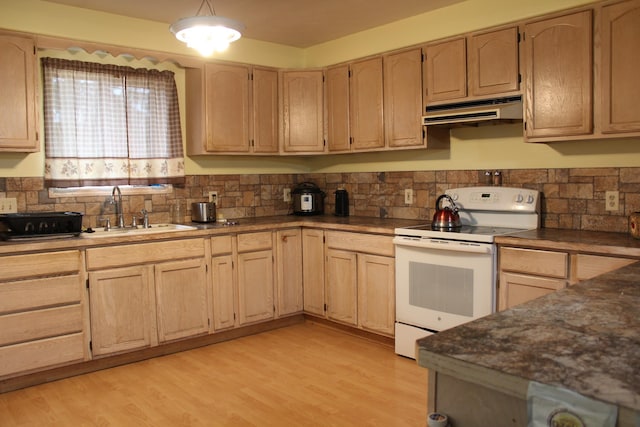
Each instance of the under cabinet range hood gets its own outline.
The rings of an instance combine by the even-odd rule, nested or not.
[[[489,124],[508,123],[521,122],[523,117],[523,108],[521,96],[482,100],[432,106],[427,107],[425,116],[422,117],[422,124],[429,126],[439,125],[448,127]]]

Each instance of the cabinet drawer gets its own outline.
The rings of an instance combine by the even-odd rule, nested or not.
[[[258,232],[254,233],[239,234],[237,237],[238,253],[267,249],[271,249],[273,244],[272,239],[272,232]]]
[[[580,254],[576,254],[574,261],[574,265],[572,269],[575,273],[575,282],[582,280],[589,279],[604,273],[623,267],[632,263],[637,262],[637,260],[632,259]]]
[[[81,267],[80,251],[61,251],[38,254],[18,255],[0,257],[0,269],[2,272],[2,280],[10,280],[41,276],[54,275],[60,275],[79,272]]]
[[[84,341],[83,334],[79,333],[68,335],[9,346],[4,347],[0,347],[0,359],[2,362],[0,365],[0,377],[25,371],[32,371],[47,367],[73,362],[81,361],[84,359],[83,342]]]
[[[214,256],[219,255],[228,254],[232,253],[232,235],[227,235],[225,236],[217,236],[211,238],[212,254]]]
[[[539,275],[561,278],[568,278],[568,254],[563,252],[557,252],[538,250],[515,248],[501,248],[499,255],[500,270],[505,270],[529,273]]]
[[[63,276],[28,280],[4,283],[0,283],[0,314],[28,310],[43,307],[81,302],[81,278],[78,274],[70,276]]]
[[[81,307],[78,303],[77,305],[58,307],[48,309],[31,311],[0,316],[0,346],[39,339],[81,332],[83,327],[82,311]]]
[[[91,248],[86,250],[87,266],[87,270],[93,270],[114,267],[153,263],[170,260],[204,257],[205,251],[204,238],[198,239],[188,239],[159,242],[136,244],[122,245],[98,248]]]
[[[394,256],[394,248],[391,236],[386,236],[361,233],[327,231],[326,234],[326,241],[329,248],[341,249],[345,250],[389,256]]]

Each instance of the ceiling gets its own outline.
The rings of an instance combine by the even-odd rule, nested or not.
[[[296,47],[304,48],[447,6],[465,0],[211,0],[216,15],[234,19],[243,23],[246,28],[243,32],[243,37]],[[55,3],[165,23],[169,25],[178,19],[196,15],[203,0],[45,0]],[[205,3],[202,14],[208,14],[208,9]]]

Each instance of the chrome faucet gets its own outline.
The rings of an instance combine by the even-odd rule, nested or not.
[[[121,191],[117,185],[113,187],[112,194],[112,199],[115,203],[115,207],[117,223],[117,227],[121,228],[125,228],[124,221],[124,216],[122,210],[122,195]],[[114,199],[117,193],[117,200]]]
[[[150,228],[149,221],[148,212],[146,209],[142,209],[141,211],[143,224],[143,228],[145,229]]]

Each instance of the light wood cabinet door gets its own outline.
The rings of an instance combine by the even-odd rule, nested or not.
[[[424,65],[425,69],[424,75],[425,83],[425,104],[441,101],[454,100],[466,97],[467,93],[466,39],[463,37],[443,42],[430,44],[425,47],[425,61]]]
[[[351,150],[365,150],[384,147],[383,106],[383,96],[382,57],[376,57],[368,60],[355,62],[350,65],[350,81],[349,85],[350,95],[350,108],[349,112],[351,135]]]
[[[602,100],[601,107],[601,125],[603,133],[615,133],[636,132],[640,131],[640,110],[637,104],[640,97],[640,81],[637,76],[640,65],[640,6],[640,0],[631,0],[604,6],[602,9],[600,26],[601,30],[601,44],[600,67],[601,77],[600,84]]]
[[[303,280],[302,237],[300,228],[286,230],[280,230],[276,232],[277,287],[277,315],[281,316],[301,312],[303,309]]]
[[[153,291],[153,266],[136,266],[98,271],[89,273],[90,304],[91,322],[92,348],[94,356],[127,351],[157,345],[157,334],[155,314],[155,297]]]
[[[395,314],[395,263],[394,258],[365,254],[358,254],[358,322],[362,328],[392,336],[394,332]]]
[[[421,121],[423,100],[422,99],[422,52],[420,48],[408,51],[390,55],[384,57],[384,102],[385,134],[387,146],[391,148],[412,147],[423,146],[425,142],[423,138]]]
[[[501,272],[499,280],[500,285],[498,307],[499,310],[505,310],[520,304],[553,292],[567,286],[567,281],[563,279],[558,279],[507,272]]]
[[[273,254],[273,250],[265,250],[261,251],[242,253],[238,254],[238,270],[239,320],[240,325],[264,320],[273,319],[275,310],[274,301]]]
[[[350,131],[349,108],[349,65],[339,65],[341,66],[329,67],[326,72],[326,99],[327,121],[327,144],[329,152],[345,152],[350,151]]]
[[[325,314],[325,271],[324,266],[325,262],[324,251],[324,234],[323,230],[313,229],[302,229],[302,252],[304,304],[304,311],[310,313],[322,316]]]
[[[211,152],[249,152],[249,67],[238,65],[228,65],[208,63],[205,66],[205,95],[206,151]]]
[[[283,151],[290,153],[316,153],[324,151],[324,118],[323,114],[324,104],[323,72],[318,70],[309,71],[288,71],[282,72],[282,93],[281,106]]]
[[[517,26],[498,30],[474,34],[469,37],[468,56],[468,66],[469,96],[473,97],[505,93],[519,90],[519,38]]]
[[[593,71],[592,44],[592,12],[585,11],[526,24],[524,38],[526,92],[525,101],[525,134],[528,139],[540,137],[552,137],[590,134],[593,130],[592,77]]]
[[[276,70],[254,67],[252,71],[252,112],[251,147],[253,153],[277,153],[279,150],[278,130],[279,126],[278,119],[278,76]]]
[[[590,279],[597,276],[628,265],[638,261],[635,259],[621,258],[596,255],[580,254],[572,255],[571,263],[572,267],[571,284],[576,283],[582,280]]]
[[[209,306],[207,291],[208,280],[207,279],[206,264],[204,259],[192,259],[188,260],[163,263],[155,266],[155,280],[157,324],[159,341],[162,342],[207,333],[209,329]]]
[[[212,260],[213,294],[213,307],[214,329],[215,331],[234,327],[236,323],[236,282],[235,273],[232,255],[215,256]]]
[[[2,99],[0,103],[0,151],[25,152],[34,152],[39,150],[38,136],[36,84],[36,54],[34,40],[30,38],[5,34],[0,34],[0,92]]]
[[[358,325],[357,312],[357,257],[356,253],[333,249],[327,249],[326,274],[326,290],[327,316],[329,319],[352,325]]]

